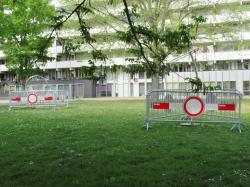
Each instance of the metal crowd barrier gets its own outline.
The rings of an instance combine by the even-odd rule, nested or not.
[[[46,107],[44,106],[50,107],[63,106],[67,106],[68,108],[68,92],[67,92],[63,90],[39,90],[35,91],[18,91],[10,92],[9,97],[9,111],[13,108],[24,107]]]
[[[241,120],[241,105],[242,95],[239,91],[235,90],[222,90],[210,91],[205,94],[202,92],[194,93],[190,90],[152,90],[147,93],[146,124],[148,130],[152,121],[161,122],[179,122],[183,125],[193,125],[207,123],[224,123],[233,124],[232,129],[237,128],[241,132],[242,127]]]

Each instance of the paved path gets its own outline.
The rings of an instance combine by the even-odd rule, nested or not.
[[[111,100],[109,101],[114,100],[144,100],[147,98],[143,97],[99,97],[95,98],[84,98],[72,100],[69,101],[85,100],[97,100],[95,101],[101,100],[99,101],[106,100]],[[7,105],[8,103],[8,99],[4,98],[0,98],[0,105]]]
[[[144,100],[147,98],[145,97],[97,97],[95,98],[88,98],[78,99],[81,100]]]
[[[7,105],[8,104],[8,100],[0,100],[0,105]]]

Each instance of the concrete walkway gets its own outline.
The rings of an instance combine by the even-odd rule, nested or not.
[[[94,98],[82,98],[74,99],[70,99],[70,101],[80,101],[84,100],[93,101],[91,100],[95,101],[96,99],[96,101],[100,100],[101,101],[105,100],[110,101],[115,100],[119,101],[117,100],[144,100],[147,98],[145,97],[98,97]],[[0,105],[7,105],[9,103],[8,98],[0,98]]]
[[[8,104],[8,100],[0,100],[0,105],[7,105]]]
[[[95,98],[88,98],[74,99],[77,100],[144,100],[147,98],[145,97],[97,97]]]

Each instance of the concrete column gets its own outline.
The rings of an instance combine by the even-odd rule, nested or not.
[[[238,70],[237,71],[236,85],[236,89],[242,93],[243,95],[243,78],[242,71]]]
[[[72,95],[72,84],[69,84],[69,95],[71,99],[73,98]]]

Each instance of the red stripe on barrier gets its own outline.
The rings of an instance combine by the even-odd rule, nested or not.
[[[170,104],[168,103],[153,103],[152,106],[153,109],[169,109]]]
[[[45,99],[46,101],[50,101],[54,99],[53,98],[52,96],[46,96]]]
[[[236,108],[235,104],[219,104],[218,106],[218,110],[225,111],[235,111],[236,109]]]
[[[19,96],[14,96],[13,98],[12,96],[12,101],[19,101],[17,102],[21,101],[21,98]]]

